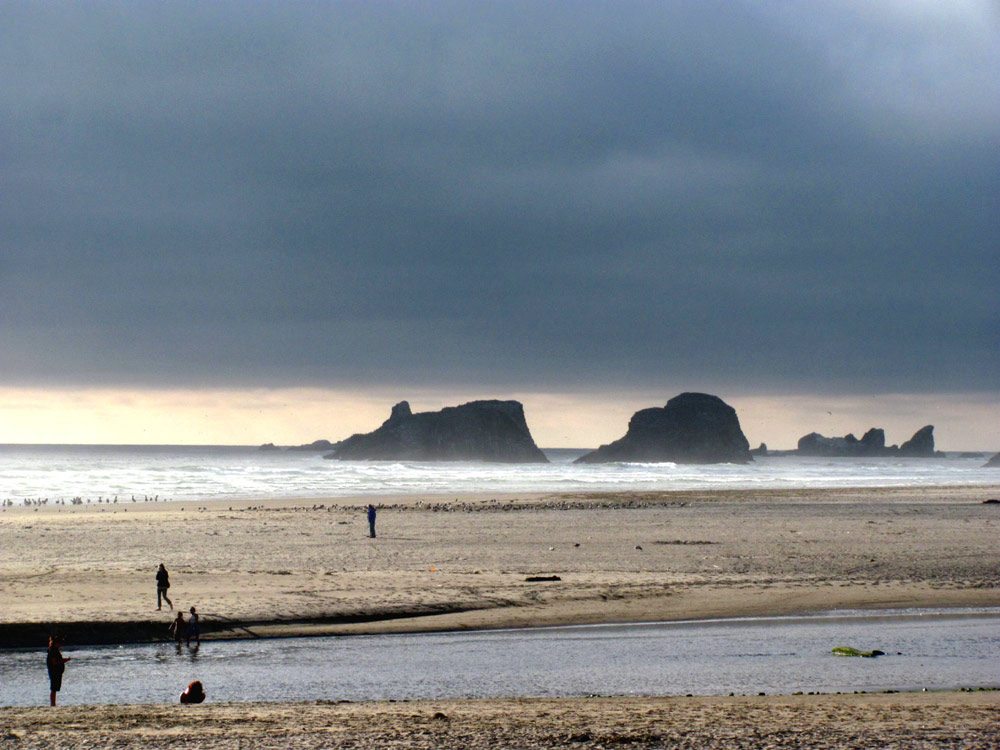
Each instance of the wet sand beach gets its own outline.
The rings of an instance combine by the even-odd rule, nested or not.
[[[855,608],[1000,606],[1000,506],[983,501],[1000,496],[1000,486],[950,488],[619,493],[556,495],[379,498],[378,538],[369,540],[364,508],[371,498],[70,506],[16,507],[0,512],[0,635],[5,645],[39,645],[53,628],[63,633],[70,644],[165,639],[172,612],[156,610],[155,570],[162,561],[170,572],[174,608],[198,607],[204,638],[390,632],[789,614]]]
[[[957,692],[829,696],[545,699],[281,704],[246,704],[9,708],[0,713],[0,745],[13,748],[74,748],[121,747],[253,750],[268,748],[440,749],[625,748],[701,748],[727,750],[746,748],[958,748],[981,750],[1000,747],[1000,692],[962,693]]]

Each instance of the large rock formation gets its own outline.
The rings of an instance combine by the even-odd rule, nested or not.
[[[327,458],[346,460],[405,460],[428,461],[451,460],[478,460],[492,462],[547,462],[545,455],[535,444],[526,423],[522,405],[516,401],[489,400],[472,402],[436,412],[412,413],[408,403],[403,401],[393,407],[390,417],[374,432],[354,435],[341,442]]]
[[[886,446],[884,431],[879,428],[871,428],[859,441],[852,433],[842,437],[826,437],[814,432],[799,438],[797,450],[798,455],[829,457],[869,457],[890,456],[913,457],[935,457],[933,433],[933,426],[929,425],[922,428],[908,441],[901,446]]]
[[[627,434],[622,438],[580,457],[575,463],[632,462],[670,462],[694,464],[725,463],[746,463],[752,461],[748,441],[742,431],[735,410],[716,396],[698,393],[684,393],[667,402],[666,406],[644,409],[635,413],[629,423]]]

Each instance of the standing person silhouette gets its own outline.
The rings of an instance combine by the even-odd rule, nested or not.
[[[373,505],[369,504],[367,507],[367,517],[369,525],[370,534],[370,538],[376,538],[375,526],[376,514],[376,510]]]
[[[188,625],[184,618],[182,611],[178,611],[176,618],[169,627],[169,631],[174,637],[177,643],[179,650],[182,641],[185,639]]]
[[[173,609],[171,600],[167,597],[167,591],[170,586],[169,579],[169,575],[163,563],[160,563],[156,575],[158,611],[162,609],[162,600],[166,601],[171,610]]]
[[[199,616],[194,605],[190,609],[190,616],[188,622],[186,642],[189,647],[193,637],[196,641],[196,645],[200,645],[200,631]]]
[[[58,636],[50,636],[49,641],[47,660],[47,667],[50,683],[50,706],[56,706],[57,693],[61,688],[62,676],[65,669],[65,663],[72,659],[69,657],[65,657],[61,654],[60,647],[64,642],[62,638]]]

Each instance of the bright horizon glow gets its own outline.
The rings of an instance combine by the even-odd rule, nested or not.
[[[388,417],[392,405],[405,398],[416,413],[485,398],[515,399],[523,403],[529,428],[539,447],[593,448],[623,436],[633,412],[645,407],[660,406],[686,388],[654,393],[649,391],[612,394],[519,392],[491,394],[449,389],[447,395],[427,389],[372,389],[363,391],[311,388],[239,389],[37,389],[0,387],[0,443],[39,444],[123,444],[220,445],[301,445],[317,439],[341,440],[357,432],[372,432]],[[935,425],[935,443],[939,450],[995,452],[1000,448],[1000,393],[954,394],[891,394],[867,396],[788,396],[718,393],[721,398],[736,409],[743,430],[753,448],[763,442],[773,449],[793,449],[801,436],[814,431],[833,437],[852,433],[859,437],[871,426],[885,429],[887,444],[901,444],[927,423]]]

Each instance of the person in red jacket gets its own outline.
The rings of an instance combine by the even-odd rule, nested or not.
[[[195,704],[203,702],[206,696],[203,689],[202,683],[194,680],[180,696],[180,704]]]

